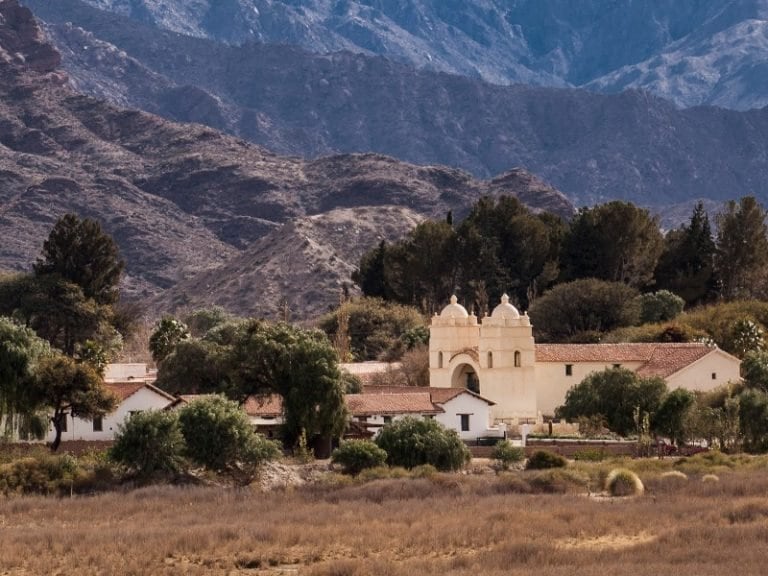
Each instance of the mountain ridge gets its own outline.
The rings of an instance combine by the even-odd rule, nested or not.
[[[763,90],[758,99],[746,97],[740,86],[756,83],[768,60],[768,43],[763,33],[738,38],[743,50],[730,50],[731,37],[738,37],[747,21],[759,22],[762,29],[768,26],[768,0],[718,0],[706,2],[682,2],[678,0],[448,0],[366,0],[358,2],[319,0],[199,0],[193,3],[176,0],[85,0],[88,5],[164,29],[235,45],[250,42],[292,44],[320,54],[342,50],[371,55],[381,55],[417,68],[458,74],[502,85],[520,83],[544,86],[583,87],[608,93],[627,88],[646,89],[683,107],[713,103],[738,110],[768,105],[768,92]],[[56,0],[29,0],[32,6],[52,5]],[[666,86],[664,80],[674,76],[680,70],[675,86]],[[721,65],[715,61],[721,53],[727,53],[728,64]]]
[[[127,264],[122,289],[127,298],[146,302],[154,314],[164,311],[150,306],[153,297],[181,283],[203,289],[196,277],[247,253],[258,241],[295,220],[343,208],[366,209],[372,228],[382,225],[378,234],[365,233],[355,245],[334,247],[331,255],[347,263],[335,275],[323,274],[325,300],[318,303],[318,311],[336,302],[356,254],[382,240],[392,241],[406,233],[417,217],[443,217],[449,209],[459,213],[483,194],[520,194],[533,209],[549,208],[566,216],[575,208],[560,192],[524,171],[511,171],[503,181],[478,181],[460,170],[438,166],[418,166],[375,154],[335,155],[310,161],[278,156],[255,145],[198,124],[173,123],[145,112],[120,108],[73,91],[58,66],[58,54],[47,44],[28,9],[20,7],[16,0],[0,0],[0,238],[0,270],[28,271],[55,220],[67,212],[98,219],[116,241]],[[280,288],[300,295],[313,288],[304,278],[303,283]],[[332,251],[316,236],[317,257],[329,259]],[[251,293],[270,292],[271,286],[246,284]],[[250,301],[243,301],[239,313],[249,313]],[[277,314],[278,310],[262,308],[260,314]],[[207,304],[215,303],[216,293],[208,295]]]

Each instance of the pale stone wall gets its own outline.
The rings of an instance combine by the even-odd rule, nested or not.
[[[613,363],[597,362],[540,362],[535,365],[535,378],[537,385],[536,389],[537,395],[537,412],[544,416],[553,416],[556,408],[564,403],[565,397],[569,389],[579,383],[592,373],[615,367]],[[627,369],[635,371],[643,364],[639,362],[625,362],[619,365]],[[572,365],[572,375],[568,376],[566,372],[566,365]]]
[[[707,355],[668,378],[667,382],[669,389],[683,388],[693,391],[710,391],[729,382],[738,382],[740,378],[740,363],[738,359],[716,348],[712,353]]]

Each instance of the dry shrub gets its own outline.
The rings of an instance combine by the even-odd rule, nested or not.
[[[611,471],[608,475],[605,486],[606,490],[610,495],[615,497],[628,496],[637,496],[642,494],[644,490],[643,484],[638,476],[633,471],[623,468],[619,468]]]
[[[589,478],[575,471],[560,469],[552,469],[530,474],[526,476],[532,492],[548,494],[555,493],[583,492],[589,483]]]
[[[718,476],[714,474],[705,474],[702,478],[702,482],[707,483],[716,483],[720,480]]]
[[[748,523],[759,521],[768,518],[768,503],[759,501],[757,502],[749,502],[748,504],[741,506],[726,513],[725,516],[731,524]]]

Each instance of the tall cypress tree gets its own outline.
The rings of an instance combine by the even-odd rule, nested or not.
[[[752,196],[745,196],[739,202],[731,201],[727,204],[725,211],[717,216],[718,230],[716,247],[715,264],[721,280],[721,296],[728,300],[759,297],[765,295],[768,284],[768,228],[766,224],[766,212],[762,205]]]
[[[656,280],[659,288],[670,290],[684,299],[689,306],[712,300],[716,297],[719,283],[715,272],[714,263],[716,248],[708,216],[704,208],[703,203],[699,202],[694,209],[688,224],[666,234],[663,252],[656,270]]]

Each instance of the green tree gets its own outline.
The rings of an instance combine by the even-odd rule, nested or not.
[[[160,365],[166,357],[172,352],[177,343],[181,341],[189,338],[189,331],[186,325],[182,322],[171,317],[166,316],[159,321],[149,339],[149,347],[153,360]]]
[[[648,211],[626,202],[614,201],[602,205],[582,209],[573,220],[563,242],[561,264],[565,280],[596,278],[607,281],[624,283],[639,289],[649,286],[653,283],[655,269],[663,248],[663,241],[657,217],[652,217]]]
[[[593,279],[584,279],[558,285],[535,301],[530,310],[530,315],[539,340],[546,341],[577,341],[581,335],[606,332],[624,326],[630,326],[636,324],[639,317],[638,303],[636,299],[638,295],[636,290],[624,284]]]
[[[667,290],[660,290],[656,292],[643,294],[639,297],[640,311],[640,321],[643,323],[655,323],[666,322],[674,319],[682,312],[685,302],[683,299]]]
[[[446,223],[427,220],[419,225],[402,241],[388,250],[386,261],[386,281],[392,292],[393,299],[403,304],[417,306],[424,314],[431,314],[439,305],[446,293],[451,293],[455,284],[456,266],[455,254],[456,234],[452,227]]]
[[[172,394],[205,394],[221,392],[226,392],[228,387],[228,377],[227,358],[229,351],[229,347],[205,340],[192,338],[179,341],[158,367],[157,386]]]
[[[336,310],[322,317],[319,322],[319,326],[330,338],[334,338],[339,328],[340,314],[346,318],[350,346],[353,357],[356,361],[375,360],[383,358],[397,358],[404,352],[409,338],[415,340],[419,336],[413,331],[424,329],[424,319],[416,308],[382,300],[377,298],[362,298],[345,302]]]
[[[429,464],[443,471],[457,470],[463,467],[470,459],[469,451],[459,437],[456,431],[448,429],[435,420],[406,417],[385,426],[376,439],[376,444],[387,453],[387,462],[393,466],[400,466],[410,469],[420,465]]]
[[[716,248],[708,216],[702,203],[698,203],[694,209],[688,224],[667,233],[664,240],[664,249],[660,257],[655,273],[657,286],[662,289],[666,289],[682,297],[689,306],[712,300],[716,295],[719,283],[714,266]]]
[[[8,436],[18,433],[23,437],[29,432],[35,432],[37,436],[41,436],[47,427],[47,422],[41,424],[37,418],[38,400],[34,393],[33,384],[37,367],[41,361],[53,355],[48,343],[39,337],[31,330],[18,324],[9,318],[0,316],[0,421],[4,422],[3,435]]]
[[[277,446],[254,432],[253,428],[246,414],[237,403],[218,395],[213,395],[194,400],[179,410],[179,420],[186,447],[186,454],[191,461],[217,472],[226,473],[242,482],[251,481],[260,465],[277,457],[279,453]]]
[[[188,327],[189,334],[193,337],[198,338],[205,336],[208,332],[217,327],[236,319],[223,308],[219,306],[213,306],[208,308],[198,309],[189,314],[184,320],[184,324]]]
[[[768,447],[768,393],[755,389],[747,389],[739,395],[739,417],[740,429],[744,439],[744,446],[747,451],[754,452],[764,452]]]
[[[675,445],[682,446],[690,436],[689,418],[696,402],[694,394],[687,390],[679,388],[672,391],[664,397],[653,419],[653,430],[671,439]]]
[[[727,300],[750,298],[764,296],[766,292],[766,276],[768,272],[768,240],[766,222],[766,211],[753,196],[742,197],[739,202],[729,201],[724,212],[718,215],[717,220],[718,228],[715,264],[722,284],[721,295]]]
[[[368,297],[388,299],[392,297],[393,291],[387,280],[387,255],[388,247],[386,241],[382,240],[377,247],[364,254],[361,260],[359,268],[353,273],[352,280],[359,285],[364,295]]]
[[[641,378],[630,370],[622,368],[612,368],[591,374],[567,392],[564,405],[558,407],[556,412],[558,417],[576,420],[581,417],[602,416],[608,428],[619,435],[625,436],[635,431],[634,412],[639,409],[641,414],[646,413],[653,417],[658,410],[662,399],[667,390],[664,380],[660,378]]]
[[[36,276],[55,274],[80,287],[85,297],[103,305],[111,305],[116,303],[119,295],[118,286],[125,263],[120,258],[117,246],[112,237],[103,232],[98,222],[88,218],[81,219],[72,214],[67,214],[56,222],[43,246],[42,256],[33,267]]]
[[[177,475],[185,466],[183,455],[185,447],[177,412],[173,411],[147,411],[134,414],[119,427],[115,438],[115,442],[109,452],[110,459],[126,468],[138,477],[145,480],[158,475]]]
[[[27,293],[21,298],[14,315],[36,331],[36,333],[69,356],[75,356],[80,346],[89,341],[108,347],[108,343],[101,337],[110,331],[108,327],[112,309],[108,306],[99,305],[94,299],[86,297],[80,287],[56,274],[49,274],[44,276],[29,278]]]
[[[340,436],[346,425],[346,410],[343,396],[344,391],[336,353],[326,336],[318,330],[305,330],[282,323],[272,324],[261,321],[253,320],[245,324],[240,336],[233,346],[229,361],[232,387],[229,391],[230,396],[242,401],[250,395],[266,395],[277,393],[282,397],[284,416],[284,439],[294,443],[304,432],[309,439],[320,437],[326,439]]]
[[[508,470],[513,463],[522,462],[525,458],[525,453],[523,448],[513,446],[510,441],[505,439],[499,442],[494,446],[491,457],[499,468],[503,470]]]
[[[768,392],[768,352],[763,349],[758,349],[747,352],[741,363],[741,373],[744,383],[747,388],[760,390],[764,392]]]
[[[104,388],[102,380],[97,371],[87,364],[77,363],[71,358],[64,356],[58,356],[43,359],[37,366],[31,392],[36,401],[36,405],[53,410],[51,419],[55,432],[55,437],[51,445],[51,450],[56,451],[60,445],[63,423],[68,414],[86,419],[103,416],[115,409],[117,402],[116,398]]]
[[[336,464],[342,466],[344,472],[348,474],[355,475],[366,469],[382,466],[386,463],[387,453],[373,442],[368,440],[349,440],[344,442],[332,453],[332,461]]]
[[[524,308],[528,307],[530,299],[553,282],[559,273],[557,265],[560,247],[565,228],[563,221],[553,215],[533,215],[515,197],[503,196],[496,199],[488,197],[481,198],[473,207],[470,213],[458,228],[458,265],[462,292],[474,300],[479,315],[489,311],[485,309],[488,301],[497,301],[505,293],[509,293]]]
[[[737,356],[741,358],[750,352],[754,351],[761,350],[765,347],[764,336],[764,329],[751,319],[741,319],[733,324],[730,334],[729,343],[729,349]]]

